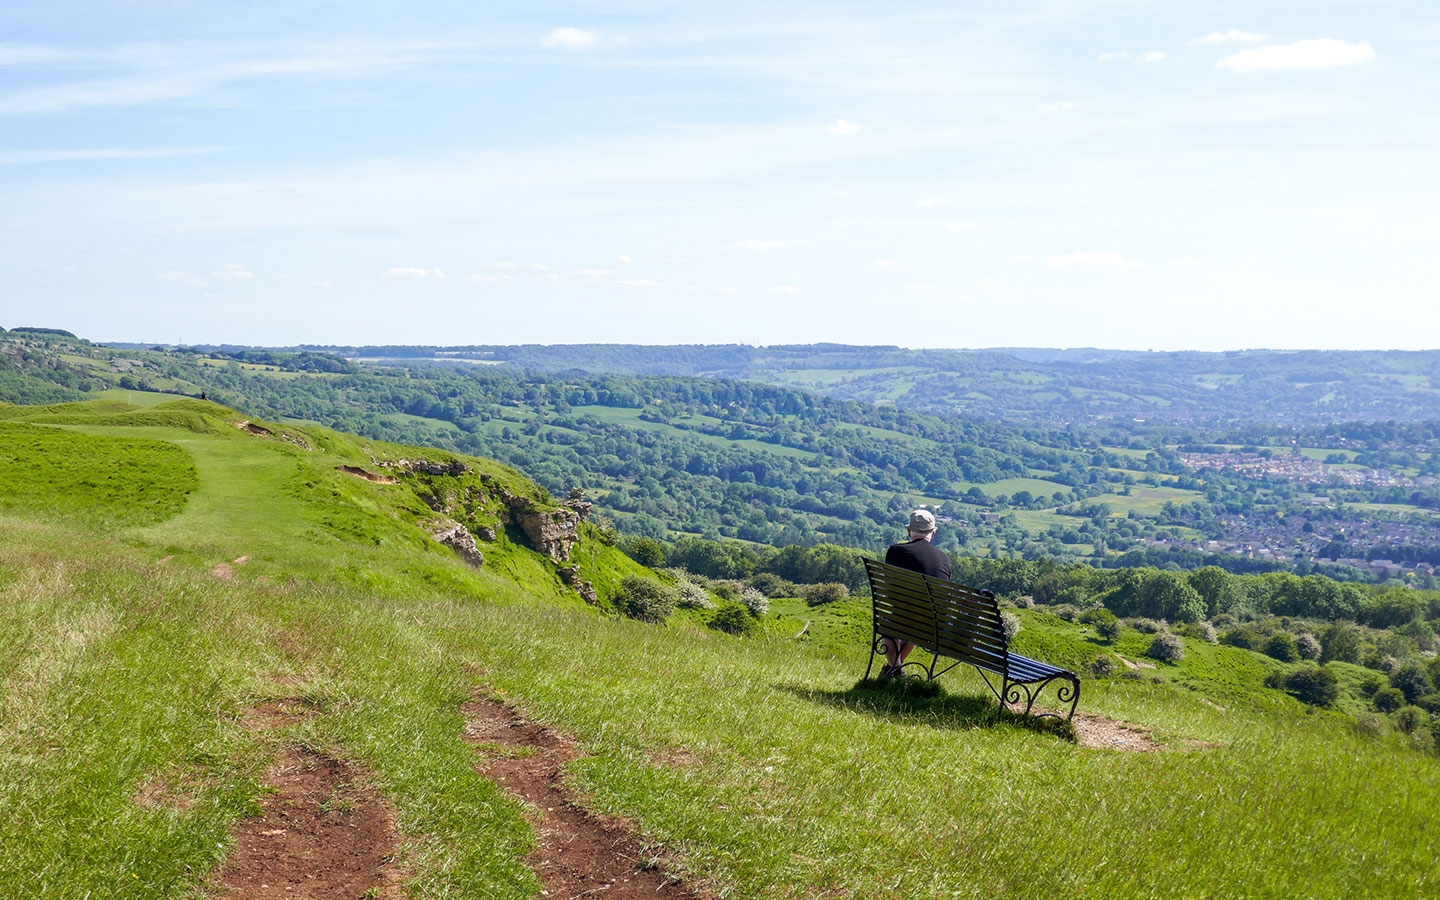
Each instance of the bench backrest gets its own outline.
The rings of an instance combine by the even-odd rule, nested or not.
[[[1008,659],[1007,645],[997,603],[990,592],[976,590],[954,582],[921,574],[907,569],[865,558],[864,562],[871,585],[875,634],[911,642],[939,656],[946,656],[992,671],[1005,673]]]

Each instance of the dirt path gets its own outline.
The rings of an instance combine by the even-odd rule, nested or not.
[[[265,774],[261,815],[241,821],[232,831],[236,843],[227,859],[209,882],[218,896],[249,900],[355,900],[360,897],[397,898],[401,895],[399,870],[392,860],[399,842],[393,813],[377,793],[366,786],[367,774],[355,765],[303,748],[288,746]],[[244,713],[241,723],[254,730],[277,730],[302,721],[315,713],[302,699],[280,699],[255,706]]]
[[[526,860],[544,884],[546,900],[567,900],[595,896],[611,900],[666,900],[702,900],[708,896],[699,886],[679,881],[665,871],[662,860],[646,849],[637,835],[623,822],[600,817],[580,807],[562,781],[562,765],[584,755],[577,747],[537,723],[524,721],[502,703],[479,696],[464,707],[467,741],[477,745],[483,754],[480,770],[507,793],[529,805],[538,845]]]

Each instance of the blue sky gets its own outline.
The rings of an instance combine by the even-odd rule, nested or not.
[[[1177,2],[645,3],[17,2],[0,7],[0,324],[64,327],[93,339],[199,343],[846,342],[928,347],[1075,346],[1166,349],[1435,347],[1440,270],[1440,12],[1433,2]]]

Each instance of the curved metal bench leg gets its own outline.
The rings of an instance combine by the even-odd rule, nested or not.
[[[869,679],[878,647],[882,639],[877,636],[872,640],[872,645],[871,652],[864,677],[865,681]]]
[[[1070,710],[1066,717],[1067,721],[1073,720],[1073,716],[1078,704],[1080,686],[1078,677],[1068,674],[1057,674],[1033,685],[1015,682],[1009,685],[1002,702],[1018,704],[1023,697],[1026,703],[1025,714],[1030,715],[1035,700],[1047,685],[1054,681],[1059,680],[1063,682],[1056,690],[1058,702],[1062,705],[1069,702]],[[1041,713],[1037,717],[1060,717],[1056,713]]]

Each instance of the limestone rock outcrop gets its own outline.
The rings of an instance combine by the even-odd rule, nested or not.
[[[467,563],[476,568],[483,568],[484,560],[483,554],[477,546],[475,538],[462,523],[447,522],[440,525],[431,535],[434,540],[450,548]]]
[[[505,495],[505,501],[509,509],[511,520],[523,530],[534,548],[557,562],[567,562],[572,548],[578,540],[578,525],[582,520],[579,512],[569,506],[545,507],[528,498]]]

